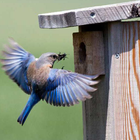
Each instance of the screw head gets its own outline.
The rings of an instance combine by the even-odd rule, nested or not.
[[[116,59],[119,59],[120,55],[119,53],[116,53],[115,56]]]
[[[95,18],[95,13],[93,12],[91,12],[90,15],[91,18]]]

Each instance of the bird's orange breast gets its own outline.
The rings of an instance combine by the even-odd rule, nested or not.
[[[31,82],[35,82],[37,85],[42,86],[45,84],[49,75],[50,70],[50,66],[49,65],[45,65],[41,67],[38,69],[36,67],[36,62],[32,62],[29,67],[27,71],[27,76],[29,84],[30,86],[31,84]]]

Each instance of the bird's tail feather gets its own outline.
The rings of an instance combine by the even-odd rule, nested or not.
[[[32,92],[31,96],[30,96],[28,101],[24,109],[19,117],[17,121],[18,122],[23,125],[25,121],[31,110],[36,103],[40,101],[40,98],[37,96],[39,95],[37,95],[33,93]]]
[[[23,125],[25,121],[33,106],[27,105],[26,106],[19,117],[17,121],[18,122]]]

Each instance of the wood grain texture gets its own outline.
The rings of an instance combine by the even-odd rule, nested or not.
[[[95,31],[93,32],[86,32],[74,33],[73,36],[74,54],[75,60],[74,58],[75,67],[75,71],[84,74],[94,75],[95,74],[103,74],[105,73],[104,64],[104,50],[103,37],[103,33],[100,31]],[[105,76],[101,77],[101,81],[97,86],[97,91],[90,94],[94,97],[93,98],[89,100],[87,100],[82,104],[83,108],[83,113],[84,133],[84,139],[87,140],[103,140],[104,137],[105,139],[106,120],[107,112],[107,101],[108,97],[107,97],[105,92],[107,87],[106,87],[104,83],[105,83],[104,77]],[[79,56],[81,43],[84,43],[86,47],[86,57],[85,61],[81,61],[81,56],[80,54]],[[85,55],[84,52],[83,55]]]
[[[40,14],[38,15],[39,23],[40,28],[61,28],[68,27],[85,25],[99,23],[114,21],[116,21],[124,19],[128,19],[133,18],[131,13],[133,5],[134,4],[139,6],[140,5],[140,1],[134,1],[132,2],[128,2],[117,4],[108,5],[104,6],[98,6],[86,8],[73,10],[59,12],[44,14]]]
[[[108,108],[108,112],[106,130],[106,140],[140,140],[140,23],[138,22],[133,22],[129,23],[112,23],[108,24],[108,43],[110,75],[110,79],[109,86],[110,88],[109,93]]]
[[[101,32],[103,35],[104,57],[105,65],[105,76],[103,77],[98,89],[94,94],[92,100],[88,100],[83,103],[83,110],[84,132],[84,140],[140,140],[140,22],[130,22],[126,23],[118,22],[111,23],[106,23],[102,24],[85,26],[81,26],[79,36],[75,35],[74,38],[74,43],[75,65],[75,70],[80,73],[92,74],[96,74],[98,68],[94,65],[90,65],[95,62],[96,64],[96,59],[92,59],[92,61],[85,61],[83,64],[79,63],[79,57],[78,52],[79,46],[79,42],[85,42],[92,39],[85,33],[90,33],[86,31],[90,31],[92,35],[92,33],[97,33]],[[101,38],[94,35],[91,44],[86,46],[90,53],[88,54],[98,54],[97,51],[93,50],[94,46],[96,48],[95,42],[94,44],[94,39],[100,42]],[[92,69],[87,69],[88,65],[89,65]],[[99,31],[93,31],[95,30],[101,30]],[[100,51],[100,49],[97,50]]]

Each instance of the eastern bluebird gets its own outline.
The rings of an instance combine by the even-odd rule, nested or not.
[[[97,79],[98,75],[91,76],[87,75],[84,75],[65,70],[61,69],[53,69],[53,65],[56,60],[60,61],[66,57],[66,54],[46,53],[43,54],[37,59],[31,54],[18,45],[13,39],[9,39],[10,43],[12,47],[6,46],[5,47],[5,51],[2,52],[4,59],[1,59],[2,67],[3,69],[10,78],[26,93],[30,95],[30,96],[26,105],[22,112],[17,121],[21,124],[23,125],[29,113],[35,104],[39,102],[41,99],[46,101],[48,103],[55,106],[71,106],[75,104],[79,103],[80,100],[83,101],[92,97],[88,92],[95,92],[93,91],[97,90],[89,85],[94,85],[98,83]]]

